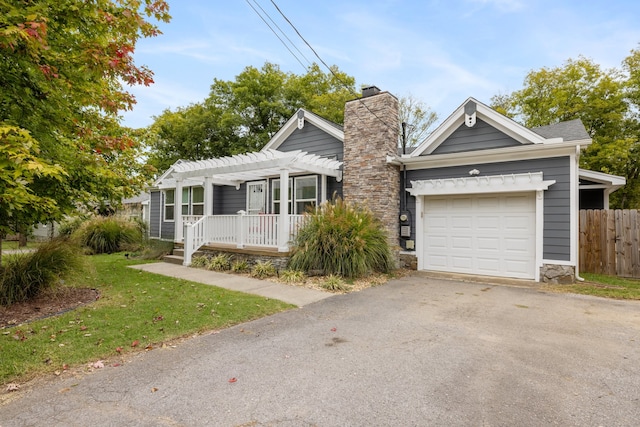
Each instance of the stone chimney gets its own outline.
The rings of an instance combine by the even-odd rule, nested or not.
[[[345,201],[361,203],[369,207],[385,226],[391,247],[395,252],[399,247],[400,176],[399,167],[387,164],[387,156],[396,156],[399,131],[398,99],[390,93],[373,86],[362,90],[363,97],[347,102],[345,106],[344,122],[343,196]]]

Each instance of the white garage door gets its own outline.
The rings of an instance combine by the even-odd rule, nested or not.
[[[534,192],[513,194],[465,196],[452,196],[424,197],[424,245],[424,268],[428,270],[533,279],[535,270],[535,203]]]

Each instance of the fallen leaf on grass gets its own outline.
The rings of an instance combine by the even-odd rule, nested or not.
[[[151,387],[151,392],[154,393],[158,391],[158,388],[154,387],[152,389]]]
[[[70,391],[72,389],[68,388],[65,388],[61,389],[57,392],[60,393],[65,393]]]
[[[122,347],[117,347],[115,351],[118,353],[121,353],[122,351]]]
[[[6,391],[9,392],[14,392],[19,390],[20,386],[19,384],[15,383],[8,383],[7,386]]]
[[[139,340],[136,340],[132,342],[131,347],[137,347],[139,343]]]

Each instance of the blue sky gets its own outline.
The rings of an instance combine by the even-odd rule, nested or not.
[[[487,104],[493,95],[521,89],[524,77],[530,70],[560,66],[568,59],[581,55],[593,60],[604,68],[618,67],[631,50],[640,47],[640,3],[636,0],[431,0],[419,1],[397,0],[331,0],[315,1],[273,0],[327,64],[334,65],[355,78],[357,86],[373,84],[398,96],[412,95],[429,105],[443,120],[470,95]],[[124,124],[133,127],[148,126],[164,110],[205,100],[213,79],[232,80],[247,66],[261,67],[266,61],[278,64],[283,71],[302,74],[306,71],[248,4],[261,6],[295,44],[309,62],[320,62],[277,11],[270,0],[168,0],[173,20],[160,26],[164,34],[152,39],[140,40],[136,52],[136,64],[149,66],[155,73],[155,84],[148,88],[138,87],[131,89],[138,102],[134,110],[124,115]],[[308,63],[295,49],[291,48],[303,63]]]

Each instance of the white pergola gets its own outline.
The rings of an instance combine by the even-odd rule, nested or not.
[[[322,177],[322,188],[326,190],[326,177],[334,177],[338,181],[342,181],[341,161],[312,154],[298,150],[286,152],[268,149],[262,151],[204,160],[192,161],[178,161],[156,181],[156,187],[160,189],[175,189],[177,198],[182,194],[182,188],[189,186],[204,186],[204,216],[212,215],[213,185],[234,186],[237,190],[244,182],[265,180],[269,178],[279,177],[280,181],[281,206],[288,206],[289,200],[289,176],[297,174],[316,174]],[[280,223],[279,250],[287,251],[287,235],[289,228],[289,218],[287,209],[282,209],[280,213]],[[176,240],[183,240],[183,225],[181,209],[175,209]]]

